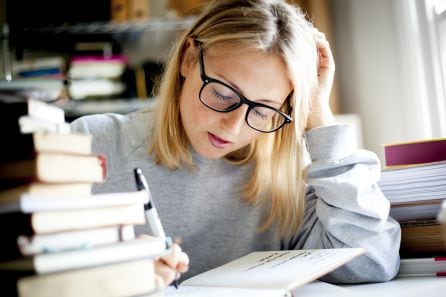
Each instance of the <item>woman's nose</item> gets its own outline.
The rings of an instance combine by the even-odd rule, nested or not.
[[[232,134],[236,134],[240,133],[241,129],[245,123],[245,118],[248,107],[248,106],[243,105],[238,108],[230,112],[222,114],[223,116],[221,120],[221,125],[223,129],[227,132]]]

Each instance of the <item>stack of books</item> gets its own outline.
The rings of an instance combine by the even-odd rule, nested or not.
[[[0,257],[0,273],[3,283],[2,292],[9,296],[111,296],[160,295],[156,288],[153,259],[166,251],[166,241],[154,238],[135,238],[133,225],[145,223],[144,204],[148,202],[148,194],[144,191],[91,195],[92,184],[102,182],[105,177],[105,158],[91,153],[92,138],[88,135],[71,133],[60,128],[65,126],[63,110],[38,100],[28,100],[19,102],[0,102],[0,128],[7,141],[0,148],[0,224],[4,227]],[[24,116],[30,119],[27,126],[21,120]],[[32,125],[34,118],[39,125]]]
[[[75,100],[111,98],[118,97],[123,94],[126,89],[125,85],[123,82],[123,75],[127,65],[127,60],[125,56],[121,55],[113,55],[109,57],[96,55],[92,55],[88,56],[72,56],[67,76],[70,78],[69,92],[70,98]]]
[[[409,275],[407,267],[411,268],[415,264],[423,263],[424,267],[430,267],[429,263],[440,263],[439,259],[443,260],[446,255],[446,239],[443,233],[442,226],[437,217],[443,203],[446,199],[446,139],[428,139],[411,142],[396,143],[384,145],[385,164],[379,184],[381,189],[391,203],[390,215],[401,224],[401,244],[400,251],[402,267],[401,275]],[[443,271],[430,271],[442,275]],[[419,274],[419,270],[413,269],[414,274]]]
[[[62,78],[52,78],[32,77],[34,78],[18,79],[10,81],[4,81],[0,80],[0,101],[5,102],[20,102],[29,99],[37,99],[41,101],[49,101],[53,102],[57,100],[64,101],[62,100],[67,100],[66,80]]]
[[[13,64],[13,72],[15,77],[20,78],[37,78],[60,79],[65,79],[66,64],[65,59],[60,56],[54,56],[52,57],[43,57],[30,59],[26,59],[21,61],[15,61]]]

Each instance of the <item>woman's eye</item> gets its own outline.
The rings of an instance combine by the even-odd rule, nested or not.
[[[252,111],[254,114],[256,116],[262,119],[263,120],[265,120],[269,117],[266,114],[262,113],[259,109],[255,108]]]
[[[226,96],[222,94],[215,90],[213,92],[214,97],[222,100],[233,100],[233,96]]]

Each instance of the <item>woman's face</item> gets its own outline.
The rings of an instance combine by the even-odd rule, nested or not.
[[[185,58],[181,67],[181,74],[185,79],[180,98],[180,106],[181,120],[187,135],[194,149],[203,157],[209,159],[215,159],[220,158],[247,145],[259,137],[262,132],[257,131],[248,126],[245,120],[245,116],[249,106],[245,104],[230,112],[223,113],[212,110],[203,104],[199,99],[199,93],[203,83],[200,77],[199,61],[190,57],[197,57],[198,49],[190,42],[185,54]],[[211,48],[204,53],[204,63],[206,75],[230,85],[246,98],[252,101],[261,103],[279,109],[292,89],[284,63],[278,56],[267,54],[253,50],[233,53],[228,46],[216,46]]]

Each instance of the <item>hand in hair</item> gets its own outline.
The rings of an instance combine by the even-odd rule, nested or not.
[[[307,121],[306,129],[308,130],[316,127],[334,124],[334,119],[330,108],[329,101],[330,94],[333,83],[335,69],[335,65],[331,49],[329,43],[325,38],[325,34],[316,29],[315,28],[313,34],[316,44],[319,58],[318,71],[318,87],[312,100],[311,111]]]

